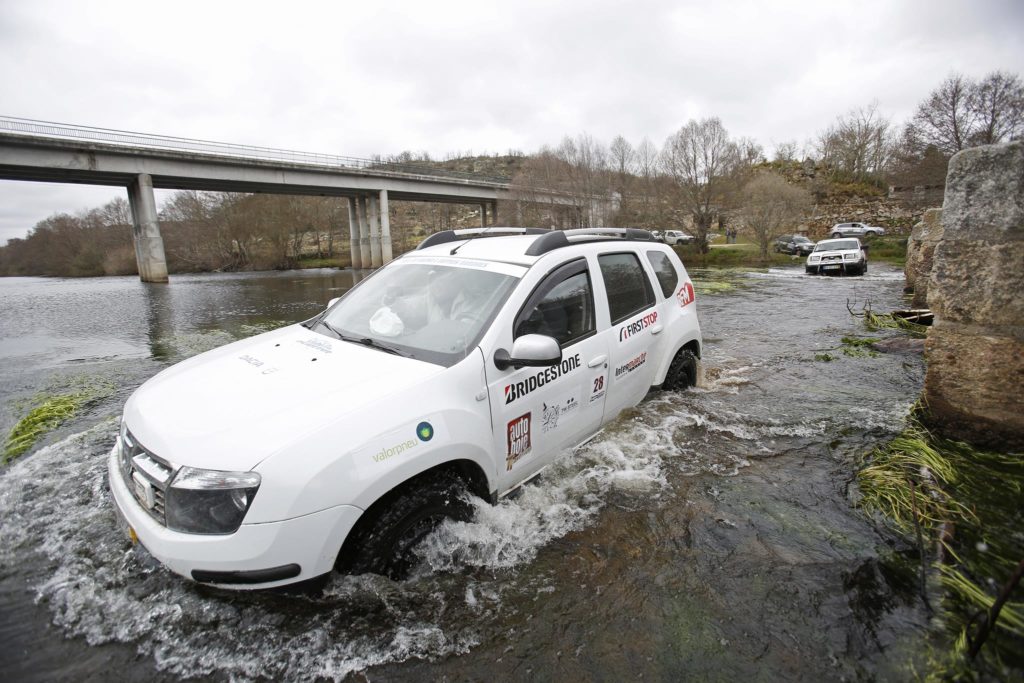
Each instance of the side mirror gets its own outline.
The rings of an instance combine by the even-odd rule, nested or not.
[[[548,367],[558,365],[562,360],[562,351],[557,341],[553,338],[548,336],[535,334],[526,334],[514,340],[511,354],[504,349],[498,349],[494,355],[494,364],[500,370],[505,370],[511,367],[517,368],[524,367]]]
[[[336,297],[331,299],[328,303],[327,308],[332,308],[335,303],[339,301],[341,297]]]

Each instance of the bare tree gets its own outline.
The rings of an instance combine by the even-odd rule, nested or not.
[[[625,138],[620,135],[614,138],[609,148],[609,160],[614,179],[613,190],[619,194],[619,214],[627,214],[631,204],[631,191],[635,178],[635,171],[636,153],[632,146]]]
[[[924,145],[932,144],[948,157],[963,149],[968,143],[976,124],[977,112],[972,103],[973,84],[960,74],[954,74],[949,77],[920,104],[910,124],[914,130],[912,135]]]
[[[889,121],[879,115],[877,101],[867,106],[852,110],[845,115],[837,118],[835,123],[818,135],[817,150],[819,157],[825,164],[848,173],[862,180],[885,171],[892,154],[893,146],[893,136]]]
[[[811,204],[812,199],[810,193],[802,188],[789,184],[781,177],[773,173],[759,173],[742,189],[740,214],[746,226],[756,238],[762,260],[767,260],[770,240],[785,227],[795,221]]]
[[[976,128],[968,138],[972,144],[993,144],[1021,137],[1024,133],[1024,86],[1018,76],[1005,72],[996,71],[990,74],[972,89],[971,107],[975,114],[974,120]]]
[[[775,146],[775,150],[773,154],[773,161],[780,162],[791,162],[797,159],[798,151],[798,146],[796,140],[790,140],[779,143]]]
[[[699,121],[691,120],[678,131],[667,139],[660,158],[663,171],[673,180],[681,205],[692,216],[697,244],[702,253],[708,253],[707,237],[716,214],[723,201],[723,195],[727,190],[728,180],[737,166],[739,154],[736,145],[730,140],[727,132],[718,118],[709,118]]]

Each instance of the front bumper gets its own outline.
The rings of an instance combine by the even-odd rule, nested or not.
[[[108,472],[111,494],[117,510],[149,553],[174,572],[193,580],[198,580],[227,588],[245,589],[268,588],[311,579],[331,571],[342,543],[362,513],[358,507],[342,505],[292,519],[260,524],[243,524],[235,533],[227,535],[205,535],[176,532],[161,525],[142,509],[124,482],[118,462],[119,441],[108,455]]]
[[[832,262],[820,264],[805,265],[805,271],[810,274],[846,274],[851,271],[855,273],[862,273],[865,265],[864,261],[844,261],[840,262]]]

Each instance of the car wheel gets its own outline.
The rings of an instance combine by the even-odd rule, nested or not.
[[[805,267],[805,273],[808,274],[816,274],[817,270],[815,268],[809,267]]]
[[[339,557],[338,568],[355,573],[377,573],[398,581],[405,578],[416,562],[415,549],[425,537],[446,519],[466,521],[472,516],[472,506],[466,498],[466,486],[462,479],[452,471],[442,470],[414,479],[391,492],[369,510],[366,522],[360,521],[343,551],[351,549],[345,558]]]
[[[663,387],[671,391],[683,390],[696,385],[698,360],[692,351],[684,348],[678,352],[668,369]]]
[[[842,233],[838,232],[833,232],[831,235],[832,238],[838,238],[842,237]]]

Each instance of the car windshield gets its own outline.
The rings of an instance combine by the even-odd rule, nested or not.
[[[795,236],[793,239],[794,242],[803,243],[809,243],[812,241],[807,238],[808,237],[802,236]]]
[[[334,334],[354,342],[392,350],[402,355],[446,366],[454,365],[473,349],[518,279],[505,264],[475,262],[470,266],[441,265],[436,259],[400,259],[374,274],[344,296],[321,320],[326,324],[313,328],[326,334]]]
[[[859,243],[853,239],[847,240],[839,240],[820,242],[816,245],[814,250],[815,252],[826,251],[849,250],[854,250],[859,249]]]

